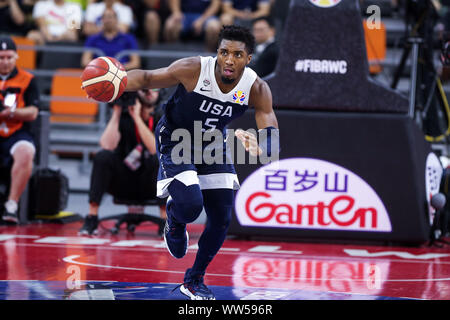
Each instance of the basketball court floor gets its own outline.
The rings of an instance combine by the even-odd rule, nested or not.
[[[246,240],[229,237],[209,267],[205,282],[215,293],[218,300],[366,300],[405,299],[450,300],[450,245],[413,247],[297,242],[283,242]],[[203,227],[202,223],[189,225],[190,247],[187,255],[179,260],[173,258],[166,250],[163,239],[157,235],[157,226],[147,221],[141,225],[131,234],[124,227],[116,236],[107,231],[115,222],[103,221],[98,236],[80,238],[77,234],[82,222],[62,224],[47,223],[18,226],[0,226],[0,300],[181,300],[186,299],[176,288],[182,281],[185,270],[192,265],[196,252],[196,245]]]

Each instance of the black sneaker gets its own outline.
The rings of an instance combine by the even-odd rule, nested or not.
[[[98,230],[97,231],[98,223],[98,216],[94,215],[87,215],[85,219],[82,227],[79,231],[78,234],[81,235],[93,235],[97,234]]]
[[[8,210],[4,210],[4,213],[2,217],[3,220],[6,221],[16,224],[18,224],[18,221],[17,212],[8,212]]]
[[[2,216],[2,220],[6,221],[13,224],[18,224],[18,220],[17,209],[18,209],[17,204],[14,206],[13,206],[8,202],[13,202],[12,200],[8,200],[2,207],[0,211],[0,213]]]
[[[188,233],[186,229],[186,224],[170,223],[170,219],[168,217],[165,224],[164,233],[164,240],[167,248],[170,254],[175,258],[179,259],[183,257],[187,253],[188,247],[189,237]]]
[[[184,277],[184,281],[180,288],[181,293],[188,297],[192,300],[215,300],[215,297],[211,290],[204,284],[204,274],[195,275],[191,275],[191,269],[187,269]]]
[[[186,224],[177,223],[170,218],[170,215],[167,211],[167,217],[164,230],[164,240],[167,248],[170,254],[175,258],[179,259],[183,257],[187,253],[188,247],[189,237],[188,233],[186,229]],[[168,203],[169,206],[169,200]]]

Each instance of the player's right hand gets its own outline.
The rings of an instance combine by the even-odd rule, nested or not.
[[[246,151],[250,153],[253,156],[257,156],[262,154],[262,149],[259,147],[258,142],[256,136],[252,133],[241,129],[237,129],[235,132],[235,136],[240,140],[244,147]]]

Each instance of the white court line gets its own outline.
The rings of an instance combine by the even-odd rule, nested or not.
[[[40,238],[40,236],[32,235],[24,235],[6,234],[0,234],[0,241],[5,241],[5,242],[9,240],[13,240],[17,238],[22,239],[33,239]]]
[[[62,259],[64,262],[74,264],[86,266],[113,269],[125,270],[140,271],[154,272],[167,273],[172,273],[183,274],[186,272],[184,271],[163,270],[153,269],[147,269],[141,268],[127,267],[113,266],[94,264],[76,261],[74,259],[80,258],[80,255],[70,255],[72,256],[65,257]]]
[[[54,248],[88,249],[98,250],[99,249],[115,251],[126,251],[161,252],[167,252],[167,248],[143,247],[135,247],[105,246],[90,244],[66,244],[58,243],[52,244],[30,243],[16,243],[15,246],[43,247]],[[228,248],[224,247],[219,250],[219,254],[236,255],[264,256],[277,257],[286,257],[284,256],[295,257],[290,253],[286,253],[289,251],[271,252],[253,252],[245,250],[243,251],[239,248]],[[198,247],[192,247],[197,245],[193,244],[189,246],[189,253],[198,251]]]
[[[75,259],[80,258],[80,255],[71,255],[62,259],[64,262],[86,266],[113,269],[140,271],[152,272],[184,274],[184,271],[162,270],[154,269],[136,268],[132,267],[110,266],[106,265],[94,264],[83,262],[75,261]],[[365,279],[357,279],[349,278],[351,279],[339,278],[310,278],[294,277],[288,276],[290,277],[276,277],[280,280],[287,279],[291,280],[314,281],[362,281],[367,282],[367,278]],[[384,282],[431,282],[446,281],[450,281],[450,278],[442,278],[438,279],[388,279],[382,281]],[[268,277],[263,274],[259,274],[255,273],[249,275],[241,274],[220,274],[208,273],[208,276],[233,277]]]

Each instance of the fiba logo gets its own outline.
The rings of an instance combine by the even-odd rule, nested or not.
[[[314,5],[323,8],[329,8],[335,6],[341,2],[341,0],[308,0]]]

